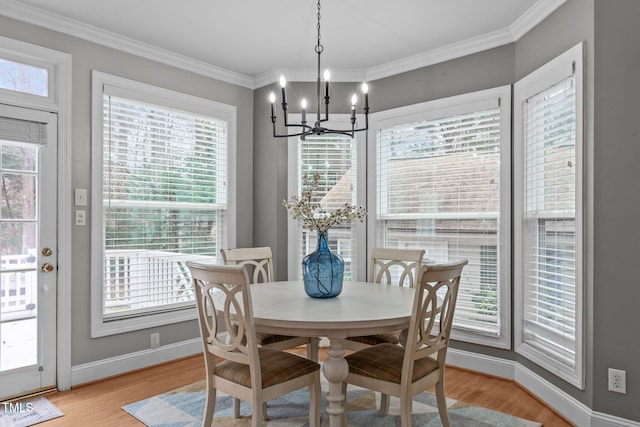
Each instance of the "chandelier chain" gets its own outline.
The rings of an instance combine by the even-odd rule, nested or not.
[[[321,27],[320,23],[321,17],[320,8],[321,10],[320,0],[318,0],[317,7],[318,12],[317,13],[317,44],[315,49],[316,53],[320,53],[323,51],[323,47],[321,43],[321,33],[320,31]]]

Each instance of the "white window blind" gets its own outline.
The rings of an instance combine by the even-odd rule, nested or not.
[[[582,337],[582,147],[581,119],[582,79],[582,46],[578,45],[518,82],[515,87],[516,154],[515,158],[516,200],[514,211],[516,220],[515,238],[516,336],[516,351],[580,388],[583,384]]]
[[[346,203],[358,205],[357,198],[357,144],[355,139],[345,135],[326,135],[322,136],[310,135],[303,141],[297,142],[298,164],[297,180],[298,184],[297,195],[301,192],[304,175],[311,177],[315,173],[319,173],[320,179],[320,188],[314,201],[321,204],[324,209],[331,210],[342,206]],[[344,280],[355,280],[356,246],[356,225],[352,223],[347,223],[332,227],[329,231],[329,245],[331,249],[343,257],[345,263]],[[315,250],[317,242],[317,233],[303,228],[298,220],[297,243],[297,278],[302,280],[302,272],[301,263],[304,256]]]
[[[152,312],[171,310],[193,305],[193,296],[187,269],[184,262],[195,256],[215,256],[225,242],[227,203],[227,152],[228,134],[226,121],[113,95],[106,85],[103,100],[103,225],[104,239],[103,292],[103,319],[110,320],[139,316]]]
[[[46,144],[47,140],[47,124],[43,123],[26,120],[4,117],[0,117],[0,140],[13,141],[17,142],[32,143],[42,145]]]
[[[391,125],[377,127],[376,204],[375,242],[377,246],[425,249],[425,263],[442,263],[465,259],[469,261],[463,272],[453,327],[465,336],[483,336],[479,342],[486,342],[487,337],[496,346],[506,346],[508,342],[503,324],[505,269],[504,224],[508,224],[508,213],[504,202],[509,200],[509,183],[503,184],[503,151],[509,147],[508,105],[500,106],[500,98],[494,96],[481,102],[461,98],[447,102],[447,106],[426,105],[407,115],[411,120],[395,118],[389,120]]]
[[[576,207],[575,92],[575,80],[572,76],[528,99],[524,106],[525,142],[525,208],[523,214],[524,294],[524,340],[571,367],[575,368],[576,296],[576,267],[575,263],[576,241],[575,211]]]

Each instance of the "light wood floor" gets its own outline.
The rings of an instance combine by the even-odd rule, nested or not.
[[[85,426],[99,427],[103,426],[138,427],[144,425],[121,409],[122,406],[205,379],[203,358],[199,355],[179,360],[92,383],[78,386],[69,391],[49,393],[45,396],[64,413],[62,417],[38,425],[45,427],[62,426],[66,427]],[[445,387],[447,396],[476,406],[481,406],[542,423],[544,427],[564,427],[570,424],[526,391],[513,382],[451,367],[446,370]],[[320,355],[322,360],[327,357],[324,348]]]

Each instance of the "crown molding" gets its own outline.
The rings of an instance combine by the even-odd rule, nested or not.
[[[565,0],[538,0],[534,5],[509,26],[509,29],[513,35],[516,42],[518,40],[537,25],[567,1]]]
[[[370,81],[387,77],[428,66],[487,50],[517,41],[563,4],[567,0],[539,0],[507,28],[449,45],[409,57],[366,69],[366,79]]]
[[[97,27],[34,7],[11,0],[0,0],[0,14],[18,20],[53,30],[148,59],[189,71],[232,84],[253,89],[254,85],[252,77],[235,72],[200,61],[126,37],[101,29]]]
[[[510,43],[514,41],[512,33],[507,29],[502,29],[477,37],[465,40],[395,61],[384,64],[367,69],[366,74],[367,80],[375,80],[387,77],[458,58]]]
[[[288,81],[297,82],[317,82],[317,70],[309,69],[275,69],[254,76],[254,87],[259,88],[273,83],[279,81],[280,75],[284,75]],[[336,82],[361,82],[366,80],[367,75],[365,70],[359,70],[355,69],[351,70],[344,69],[340,70],[335,70],[331,69],[331,81]]]
[[[317,71],[310,69],[291,69],[271,70],[252,77],[200,61],[126,37],[68,18],[11,0],[0,0],[0,14],[8,17],[56,31],[182,69],[232,84],[252,89],[263,87],[277,81],[280,74],[286,75],[289,81],[312,82],[317,80]],[[391,62],[363,70],[332,70],[333,81],[340,82],[372,81],[469,55],[517,41],[563,4],[567,0],[539,0],[507,28]]]

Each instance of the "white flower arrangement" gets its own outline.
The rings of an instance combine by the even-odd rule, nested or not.
[[[313,202],[313,193],[318,190],[320,176],[316,172],[311,179],[306,174],[303,178],[303,190],[300,196],[295,195],[291,197],[291,201],[283,200],[283,205],[287,208],[294,219],[301,219],[303,223],[303,227],[309,230],[315,230],[322,233],[326,232],[333,226],[357,220],[362,222],[367,213],[365,209],[352,204],[346,203],[340,208],[332,210],[326,210],[321,207],[319,203]]]

